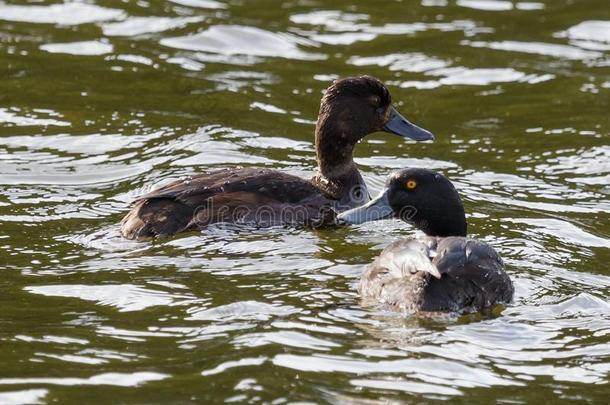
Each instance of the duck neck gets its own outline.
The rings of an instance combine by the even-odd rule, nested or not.
[[[457,200],[445,205],[442,210],[434,210],[427,212],[424,219],[415,219],[415,226],[422,230],[426,235],[434,237],[447,237],[452,236],[467,237],[467,223],[463,206],[461,201]]]
[[[336,180],[344,178],[351,172],[357,171],[356,165],[353,161],[353,151],[355,144],[348,142],[341,133],[339,136],[320,136],[316,135],[316,153],[319,172],[325,178]]]
[[[320,121],[316,127],[315,142],[318,170],[312,181],[320,189],[329,196],[350,208],[365,202],[370,198],[363,180],[353,160],[353,150],[357,141],[353,141],[354,137],[337,128],[327,125]]]
[[[452,236],[467,237],[467,224],[465,218],[460,219],[458,218],[451,219],[447,218],[447,222],[441,225],[439,224],[432,224],[428,223],[422,224],[416,224],[416,226],[424,232],[427,236],[436,237],[447,237]]]

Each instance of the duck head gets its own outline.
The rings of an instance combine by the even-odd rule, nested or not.
[[[413,225],[424,232],[429,236],[466,236],[467,226],[464,209],[460,197],[452,183],[444,176],[431,170],[418,168],[410,168],[395,172],[389,176],[385,187],[378,196],[363,206],[346,211],[336,216],[339,223],[358,224],[388,218],[398,218]]]
[[[390,93],[385,85],[378,79],[368,76],[359,76],[335,81],[326,91],[322,99],[316,129],[316,149],[320,166],[323,172],[330,171],[334,167],[340,167],[351,164],[353,148],[358,141],[367,135],[375,132],[382,131],[417,141],[431,140],[435,138],[430,132],[411,123],[392,106]]]

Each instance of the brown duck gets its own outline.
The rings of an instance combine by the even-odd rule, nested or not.
[[[361,76],[335,81],[326,91],[322,99],[315,131],[315,144],[318,167],[317,173],[309,180],[274,170],[250,167],[218,170],[170,183],[137,199],[130,211],[121,221],[121,234],[127,239],[139,239],[172,234],[184,231],[202,229],[210,224],[220,222],[255,224],[259,226],[285,225],[292,226],[325,226],[334,223],[335,213],[359,206],[370,200],[367,188],[353,160],[353,149],[357,142],[367,135],[379,131],[383,131],[418,141],[434,139],[431,133],[410,123],[392,106],[390,93],[382,82],[373,77]]]

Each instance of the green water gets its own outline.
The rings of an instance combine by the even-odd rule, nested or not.
[[[144,1],[92,0],[86,3],[0,1],[0,404],[61,403],[93,404],[194,403],[425,403],[446,400],[465,403],[606,402],[609,394],[610,338],[610,8],[607,0],[557,1],[430,0],[418,1]],[[401,113],[436,134],[435,143],[414,144],[380,133],[366,138],[356,149],[357,162],[373,194],[379,190],[389,171],[413,165],[441,171],[453,180],[465,201],[471,233],[493,245],[501,253],[516,287],[515,301],[488,318],[475,315],[452,319],[413,319],[361,306],[354,287],[362,270],[387,243],[413,234],[413,228],[394,220],[329,231],[275,229],[271,232],[222,227],[141,244],[120,239],[117,225],[133,198],[168,181],[213,168],[240,165],[262,165],[309,177],[315,169],[312,136],[321,93],[335,77],[370,73],[386,82]]]

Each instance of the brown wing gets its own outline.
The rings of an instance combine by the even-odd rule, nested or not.
[[[141,197],[135,201],[154,198],[172,198],[190,205],[197,204],[213,195],[224,193],[246,192],[289,203],[299,203],[313,196],[320,196],[320,191],[308,181],[299,177],[274,170],[255,168],[240,168],[236,169],[228,169],[211,172],[170,183]]]
[[[220,170],[174,182],[151,192],[137,199],[133,208],[122,221],[121,231],[124,237],[134,239],[172,234],[189,229],[201,229],[213,222],[246,222],[266,226],[283,224],[298,225],[329,221],[332,214],[329,208],[331,201],[308,181],[295,176],[272,170],[255,168]]]

